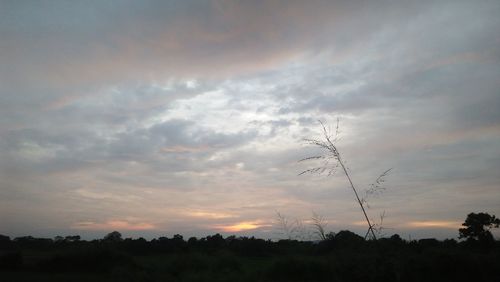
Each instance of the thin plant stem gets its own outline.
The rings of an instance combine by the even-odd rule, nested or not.
[[[336,134],[334,139],[332,140],[328,131],[322,120],[318,120],[322,127],[325,141],[320,140],[316,139],[303,139],[308,143],[319,147],[329,152],[330,156],[324,155],[308,157],[301,160],[300,161],[312,160],[317,159],[321,159],[326,160],[323,167],[318,167],[306,170],[300,173],[299,175],[306,173],[317,173],[322,174],[327,168],[329,158],[337,161],[337,164],[339,164],[347,178],[349,182],[350,186],[354,193],[357,201],[361,209],[366,220],[368,225],[368,229],[367,234],[371,233],[373,239],[376,240],[376,236],[364,206],[363,202],[359,196],[357,191],[341,157],[340,153],[334,143],[338,140],[339,128],[339,119],[337,119]],[[329,171],[329,175],[331,175],[333,171]]]
[[[361,208],[368,225],[369,226],[368,229],[371,233],[373,237],[374,240],[376,240],[376,236],[373,230],[373,227],[370,221],[365,209],[357,192],[349,174],[347,171],[346,167],[345,167],[339,154],[337,160],[338,158],[339,163],[343,170],[350,184],[352,189]]]

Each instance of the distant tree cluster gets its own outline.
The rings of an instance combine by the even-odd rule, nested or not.
[[[61,281],[255,281],[468,281],[500,281],[500,242],[493,240],[490,229],[500,226],[497,217],[482,213],[468,215],[460,231],[460,237],[468,240],[457,241],[452,239],[441,241],[434,239],[404,240],[398,234],[376,240],[368,240],[348,230],[326,233],[322,241],[302,241],[289,239],[276,241],[247,237],[212,235],[201,238],[192,237],[186,240],[179,234],[147,240],[143,238],[123,238],[121,232],[113,231],[100,240],[83,241],[78,235],[68,236],[57,236],[53,239],[25,236],[12,239],[0,234],[0,281],[54,281],[52,275],[57,274]],[[79,279],[85,275],[93,278]]]
[[[123,238],[119,232],[113,232],[98,240],[87,241],[83,240],[45,239],[30,237],[21,237],[11,240],[6,236],[0,236],[0,281],[52,281],[52,274],[58,274],[62,281],[80,281],[78,277],[89,275],[98,281],[194,281],[260,281],[485,281],[498,281],[500,266],[497,259],[500,255],[500,245],[496,242],[488,248],[466,241],[426,239],[407,241],[396,235],[376,240],[368,240],[350,231],[345,230],[337,233],[328,233],[325,239],[318,242],[291,240],[270,241],[251,237],[224,236],[217,234],[201,238],[192,237],[186,240],[180,235],[156,238],[152,240]]]

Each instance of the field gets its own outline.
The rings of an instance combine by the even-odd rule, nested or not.
[[[341,231],[336,236],[320,242],[305,242],[286,240],[275,242],[260,239],[232,236],[225,238],[218,234],[199,239],[191,238],[186,241],[179,235],[169,238],[163,237],[149,241],[142,239],[113,239],[88,241],[39,239],[27,237],[2,242],[0,254],[0,281],[217,281],[500,281],[500,242],[480,243],[476,241],[457,242],[453,240],[438,241],[432,238],[408,242],[396,236],[369,242],[349,231]]]

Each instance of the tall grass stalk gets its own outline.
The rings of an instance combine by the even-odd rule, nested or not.
[[[324,140],[304,138],[304,140],[307,144],[319,147],[325,151],[325,154],[309,157],[299,160],[299,162],[311,160],[323,160],[324,162],[322,166],[316,167],[302,171],[299,175],[310,173],[317,173],[321,174],[328,171],[328,175],[332,175],[339,166],[346,177],[358,203],[361,209],[368,226],[368,232],[375,241],[377,237],[373,229],[373,225],[370,220],[362,200],[359,196],[358,192],[346,167],[340,152],[335,144],[338,140],[339,136],[339,120],[338,118],[335,133],[335,137],[333,138],[322,121],[318,120],[322,127],[323,135]],[[329,167],[329,165],[332,160],[336,163],[333,167]]]

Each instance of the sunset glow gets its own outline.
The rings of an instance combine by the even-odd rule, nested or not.
[[[187,213],[188,216],[204,218],[209,219],[222,219],[235,217],[237,216],[226,213],[212,212],[197,211],[193,211]]]
[[[131,223],[126,221],[118,220],[110,220],[103,223],[89,221],[79,222],[72,226],[73,229],[94,230],[104,230],[102,231],[111,230],[123,230],[128,231],[133,230],[137,231],[138,230],[150,230],[155,228],[154,224],[148,223],[140,223],[142,222],[135,223]]]
[[[414,228],[446,228],[458,230],[461,226],[461,222],[449,221],[414,221],[416,222],[412,222],[408,223],[408,226]]]
[[[270,227],[271,225],[258,222],[241,222],[232,225],[222,226],[215,226],[215,228],[227,233],[244,231],[251,230],[264,227]]]

